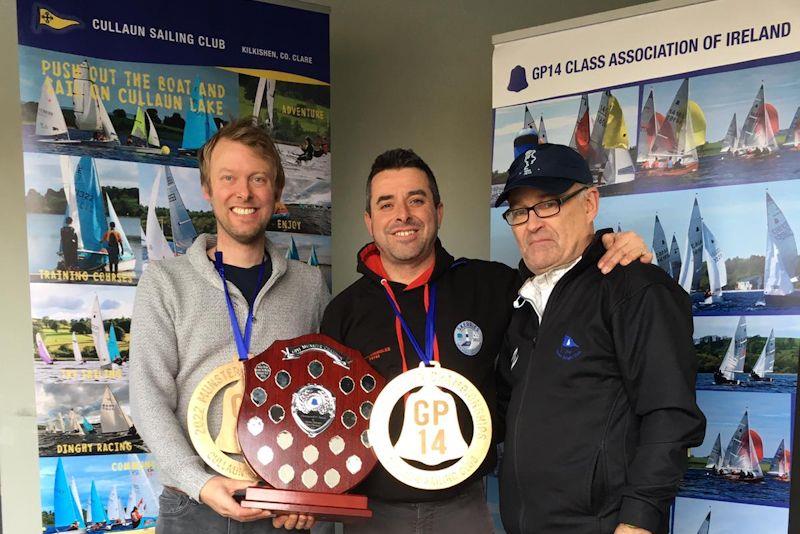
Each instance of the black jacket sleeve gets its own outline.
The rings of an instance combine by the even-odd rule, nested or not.
[[[692,340],[693,326],[690,302],[687,295],[677,286],[673,288],[661,283],[652,283],[630,295],[614,307],[611,317],[614,341],[625,388],[635,415],[640,419],[640,434],[628,475],[628,484],[623,489],[619,521],[655,532],[665,521],[665,514],[676,493],[687,466],[687,448],[701,445],[705,430],[705,417],[696,404],[695,389],[697,362]]]

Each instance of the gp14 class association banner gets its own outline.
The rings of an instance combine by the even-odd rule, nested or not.
[[[130,3],[18,0],[20,83],[32,319],[31,357],[35,370],[43,530],[50,533],[67,529],[108,530],[152,529],[158,514],[159,482],[147,446],[139,436],[129,411],[128,357],[131,317],[137,282],[149,262],[184,254],[199,233],[216,231],[213,214],[201,191],[196,152],[223,124],[239,117],[251,117],[275,138],[286,170],[286,185],[267,235],[289,258],[318,266],[330,283],[331,169],[329,39],[328,15],[249,0],[160,2],[146,0]]]
[[[504,186],[510,162],[536,140],[569,145],[586,157],[602,198],[595,228],[632,229],[651,243],[658,263],[691,297],[695,325],[694,342],[698,357],[697,400],[708,421],[705,443],[690,451],[689,466],[674,508],[672,532],[689,534],[715,532],[784,534],[788,531],[800,330],[800,292],[796,233],[800,228],[800,13],[794,0],[716,0],[668,9],[663,3],[649,13],[621,15],[614,20],[547,33],[532,29],[530,38],[496,38],[493,62],[493,117],[492,205]],[[520,257],[511,233],[501,216],[507,207],[491,208],[491,249],[493,259],[516,265]]]

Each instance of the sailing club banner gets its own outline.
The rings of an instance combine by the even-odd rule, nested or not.
[[[491,175],[491,206],[502,190],[512,159],[542,141],[569,145],[586,158],[602,199],[595,227],[637,232],[653,248],[656,262],[690,295],[694,320],[694,344],[698,360],[697,401],[708,421],[704,443],[689,451],[689,466],[672,511],[671,532],[685,534],[717,532],[783,534],[798,531],[800,504],[790,499],[798,441],[795,426],[800,329],[800,276],[797,241],[800,230],[800,13],[795,0],[714,0],[702,2],[668,0],[493,37],[493,151]],[[516,266],[520,258],[512,233],[502,218],[507,205],[490,209],[492,259]]]
[[[331,285],[331,164],[329,27],[327,14],[247,0],[229,2],[143,1],[128,3],[18,0],[20,86],[32,325],[30,353],[23,356],[34,363],[43,533],[73,529],[154,531],[160,489],[157,468],[130,415],[128,379],[131,320],[137,284],[148,263],[182,255],[200,233],[215,233],[215,218],[200,186],[197,151],[226,122],[244,116],[270,132],[280,153],[286,176],[285,187],[267,231],[268,239],[290,259],[318,267]]]

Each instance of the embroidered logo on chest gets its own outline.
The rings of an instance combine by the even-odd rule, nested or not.
[[[483,339],[483,335],[480,327],[471,321],[467,320],[462,322],[457,325],[454,331],[454,341],[459,351],[468,356],[473,356],[477,354],[482,347]]]
[[[570,361],[578,358],[582,355],[582,351],[573,338],[565,334],[562,340],[561,346],[556,351],[556,355],[563,360]]]

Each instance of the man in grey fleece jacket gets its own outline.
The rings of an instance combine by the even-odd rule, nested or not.
[[[222,252],[225,266],[245,272],[270,264],[271,270],[254,285],[257,295],[246,295],[228,279],[227,284],[239,325],[243,325],[252,301],[254,320],[250,353],[259,354],[275,341],[316,331],[330,295],[319,269],[286,258],[267,240],[264,233],[285,182],[279,154],[264,131],[241,121],[221,129],[199,154],[202,188],[214,211],[217,222],[217,237],[205,234],[198,237],[185,256],[150,263],[139,284],[134,309],[131,337],[130,398],[136,427],[155,457],[160,479],[164,486],[157,529],[165,534],[234,532],[263,533],[278,528],[311,528],[314,518],[294,514],[277,517],[269,525],[270,512],[243,508],[233,498],[233,493],[251,484],[219,476],[207,468],[190,443],[187,431],[187,407],[193,391],[200,381],[215,368],[229,362],[237,356],[222,280],[211,259],[216,251]],[[209,429],[216,436],[222,423],[221,394],[209,409]]]

